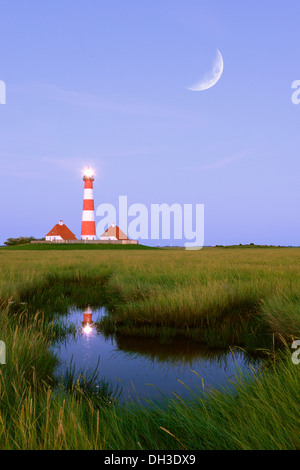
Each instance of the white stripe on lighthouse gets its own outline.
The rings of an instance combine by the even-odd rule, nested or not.
[[[84,189],[84,198],[82,199],[86,200],[89,200],[93,199],[93,189]]]
[[[90,210],[84,210],[82,214],[82,221],[95,221],[94,211]]]

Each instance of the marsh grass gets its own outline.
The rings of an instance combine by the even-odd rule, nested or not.
[[[67,392],[75,397],[83,396],[93,402],[93,406],[96,408],[117,403],[123,390],[119,387],[114,387],[104,379],[99,377],[99,368],[100,358],[95,368],[95,369],[91,371],[77,370],[72,358],[68,368],[65,372],[62,377],[58,379],[58,388],[64,392]]]
[[[202,393],[193,392],[188,399],[162,397],[161,402],[148,402],[146,407],[140,404],[101,406],[81,392],[71,393],[56,391],[49,387],[37,395],[28,386],[22,395],[15,397],[20,405],[17,409],[9,407],[9,413],[1,410],[0,441],[2,448],[33,449],[156,449],[160,450],[183,449],[298,449],[300,444],[299,435],[298,375],[293,364],[283,355],[277,357],[274,365],[266,367],[263,373],[257,372],[251,380],[246,376],[239,375],[231,391],[225,390],[211,392],[206,396]]]
[[[292,364],[289,344],[300,335],[299,306],[299,249],[225,249],[220,248],[188,253],[180,250],[119,251],[16,251],[0,250],[0,339],[6,342],[7,364],[0,366],[0,449],[252,449],[299,449],[299,366]],[[57,384],[53,374],[57,361],[50,351],[50,342],[66,333],[61,326],[54,327],[53,319],[73,305],[84,307],[87,303],[108,306],[109,314],[102,327],[123,336],[136,335],[157,338],[164,343],[178,335],[200,343],[265,349],[266,359],[261,370],[254,372],[252,378],[239,376],[232,390],[214,391],[204,398],[202,393],[196,393],[188,399],[164,398],[158,403],[119,405],[117,401],[105,406],[98,396],[111,397],[111,389],[103,382],[101,391],[96,393],[93,380],[83,373],[79,381],[72,372]]]

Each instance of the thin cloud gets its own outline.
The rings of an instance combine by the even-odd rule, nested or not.
[[[8,170],[6,171],[0,170],[0,175],[3,176],[7,176],[15,178],[30,179],[34,179],[43,177],[45,175],[41,172],[35,171],[22,171],[17,170],[17,171],[12,170]]]
[[[247,151],[238,153],[234,155],[218,160],[212,164],[200,166],[197,166],[197,169],[205,171],[206,170],[210,170],[222,168],[227,166],[234,162],[245,158],[250,157],[257,155],[257,151],[251,150],[253,151]]]
[[[108,113],[113,113],[126,115],[141,116],[148,118],[171,120],[189,121],[195,125],[201,124],[198,113],[176,107],[162,105],[155,103],[130,101],[131,102],[109,99],[105,97],[88,93],[62,89],[54,85],[37,82],[24,85],[14,85],[14,91],[24,94],[25,93],[46,99],[49,99],[54,101],[84,108],[91,111],[102,111]]]

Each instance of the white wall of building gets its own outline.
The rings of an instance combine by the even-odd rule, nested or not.
[[[50,241],[63,240],[61,236],[46,236],[46,241]]]

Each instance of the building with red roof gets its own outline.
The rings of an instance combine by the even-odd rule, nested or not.
[[[113,224],[101,235],[100,240],[129,240],[129,238],[127,236],[119,227]]]
[[[59,223],[54,226],[49,232],[46,236],[46,241],[53,241],[72,240],[77,240],[76,236],[72,233],[68,227],[64,224],[62,220],[60,220]]]

